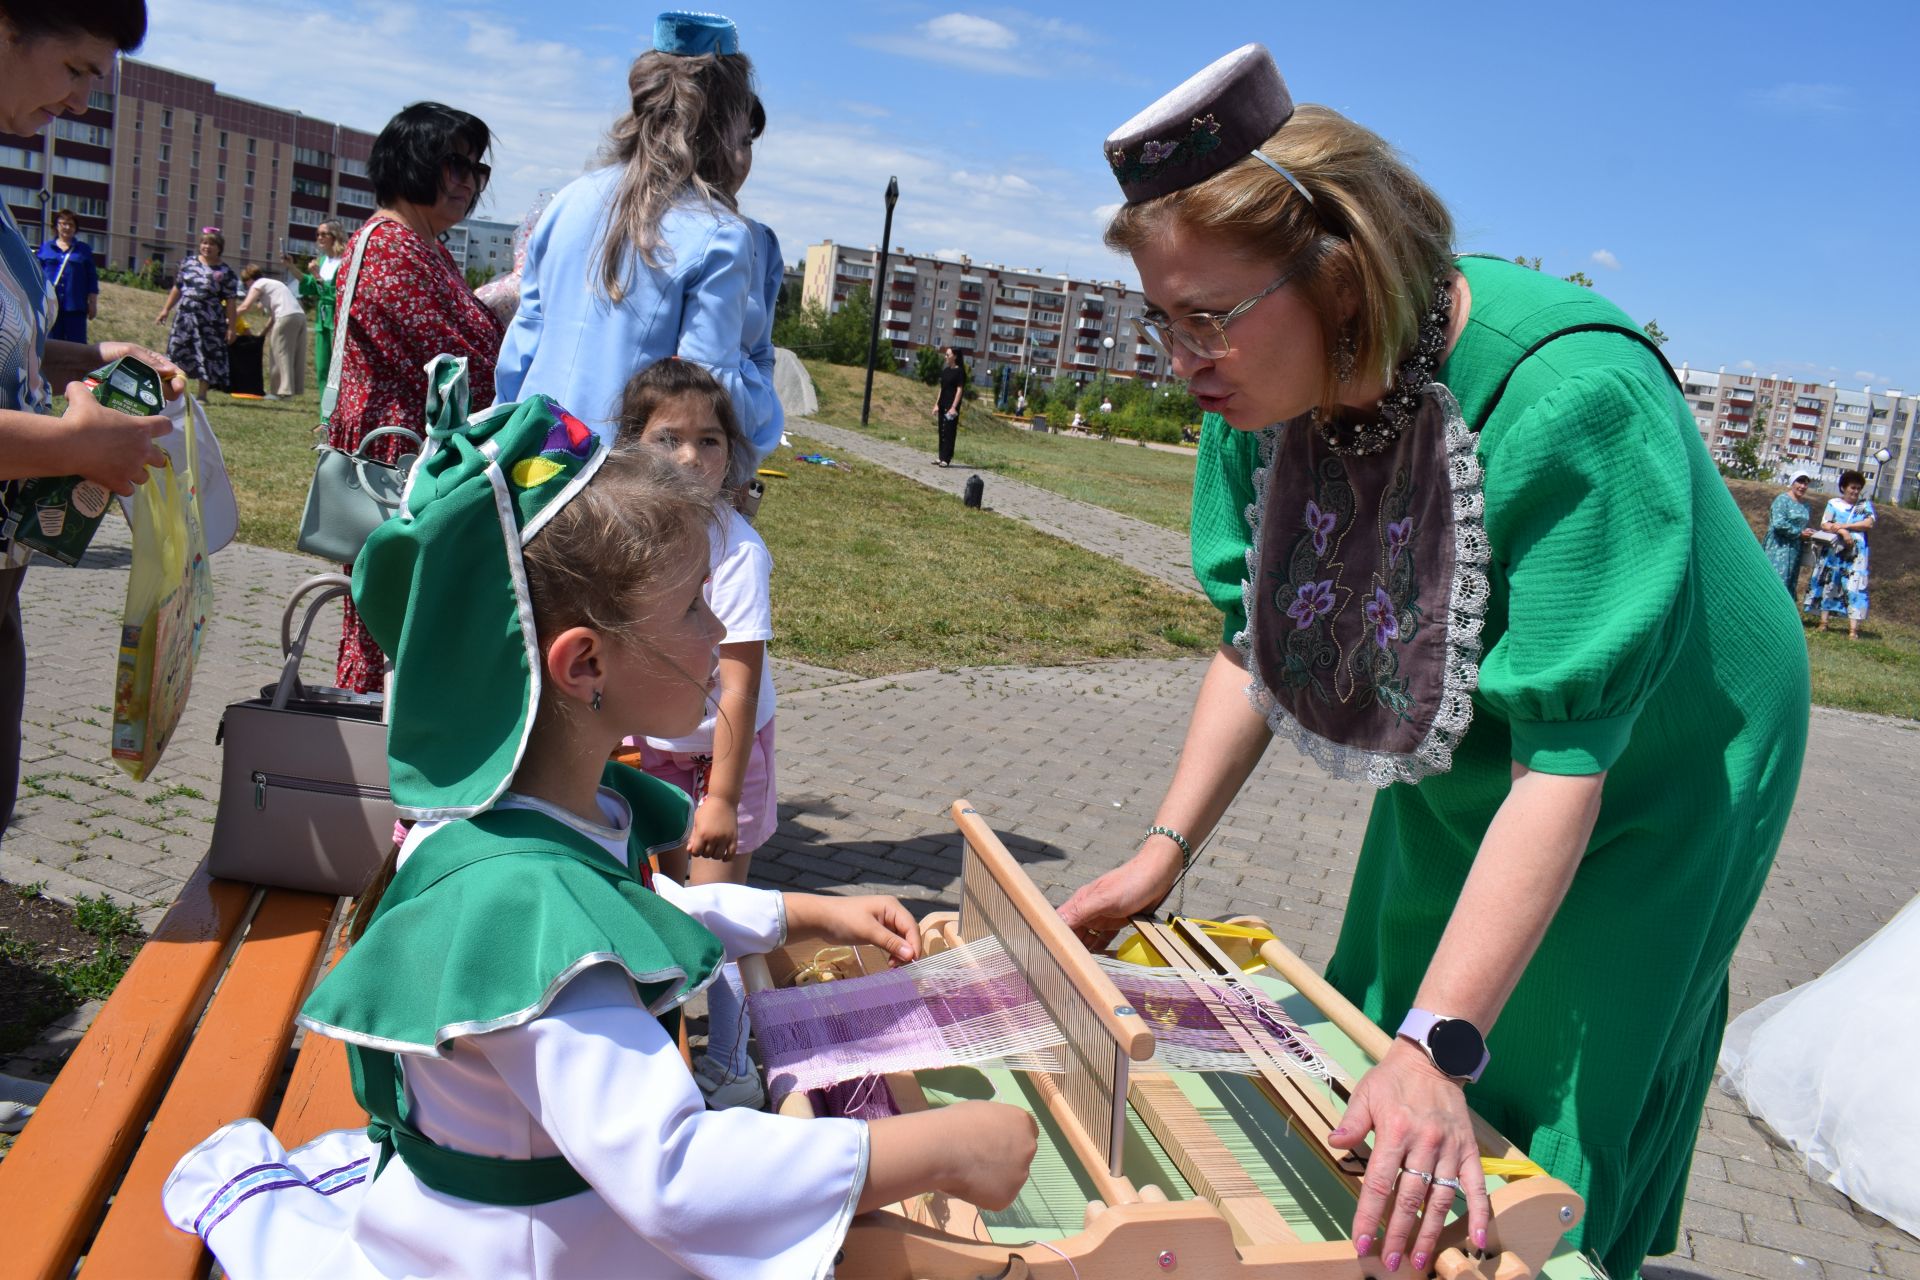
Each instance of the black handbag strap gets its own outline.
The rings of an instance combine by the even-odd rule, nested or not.
[[[1587,332],[1610,332],[1629,338],[1653,353],[1678,389],[1685,391],[1677,375],[1656,344],[1642,332],[1628,326],[1610,322],[1587,322],[1558,329],[1538,339],[1512,364],[1470,427],[1477,434],[1487,423],[1498,406],[1515,374],[1524,363],[1547,345],[1564,337]]]

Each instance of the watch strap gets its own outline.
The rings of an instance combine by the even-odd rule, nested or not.
[[[1485,1047],[1485,1035],[1481,1033],[1482,1050],[1480,1062],[1468,1074],[1460,1075],[1446,1072],[1435,1056],[1429,1042],[1430,1035],[1435,1026],[1443,1021],[1464,1021],[1415,1007],[1410,1009],[1400,1025],[1396,1036],[1408,1038],[1418,1045],[1437,1069],[1464,1083],[1474,1083],[1479,1079],[1490,1061],[1490,1053]]]

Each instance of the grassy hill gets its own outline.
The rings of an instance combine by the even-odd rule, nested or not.
[[[1876,501],[1876,525],[1870,534],[1871,600],[1870,617],[1920,630],[1920,512]],[[1758,537],[1764,533],[1771,503],[1785,486],[1729,479],[1726,483]],[[1826,498],[1832,495],[1812,493],[1807,500],[1817,522]]]

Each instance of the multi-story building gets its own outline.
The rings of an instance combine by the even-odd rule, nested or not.
[[[1144,295],[1120,282],[1086,280],[959,258],[953,261],[904,251],[888,254],[887,281],[875,282],[878,248],[857,249],[827,241],[807,247],[801,301],[835,312],[857,288],[867,287],[880,316],[881,331],[898,365],[908,362],[917,347],[952,345],[970,360],[975,377],[983,381],[1000,365],[1045,381],[1065,377],[1078,383],[1102,375],[1159,381],[1169,376],[1167,359],[1128,322],[1145,311]]]
[[[488,279],[512,272],[514,252],[513,241],[519,224],[472,218],[467,218],[450,229],[445,242],[457,265],[463,272],[475,269],[484,270]]]
[[[1920,493],[1920,394],[1895,389],[1840,389],[1835,382],[1803,382],[1772,375],[1695,370],[1683,363],[1677,371],[1700,434],[1718,462],[1730,461],[1736,446],[1754,437],[1760,463],[1778,476],[1804,471],[1831,489],[1842,470],[1853,469],[1875,478],[1876,495],[1894,502]]]
[[[331,217],[352,230],[373,212],[375,202],[365,166],[374,136],[354,129],[220,93],[212,82],[128,58],[120,58],[104,88],[93,91],[84,115],[60,118],[38,136],[22,137],[0,133],[0,193],[27,234],[50,228],[52,211],[71,207],[102,265],[133,269],[154,258],[169,266],[195,250],[202,227],[219,226],[225,237],[227,259],[276,266],[282,252],[304,259],[314,252],[314,228]]]

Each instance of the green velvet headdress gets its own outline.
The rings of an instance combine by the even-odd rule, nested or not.
[[[608,448],[584,423],[544,396],[494,407],[468,419],[467,360],[441,355],[429,365],[428,434],[397,512],[370,535],[354,565],[353,598],[360,617],[394,667],[387,694],[388,750],[394,804],[414,819],[464,818],[488,809],[506,789],[522,758],[540,697],[542,665],[521,549],[596,473]]]

